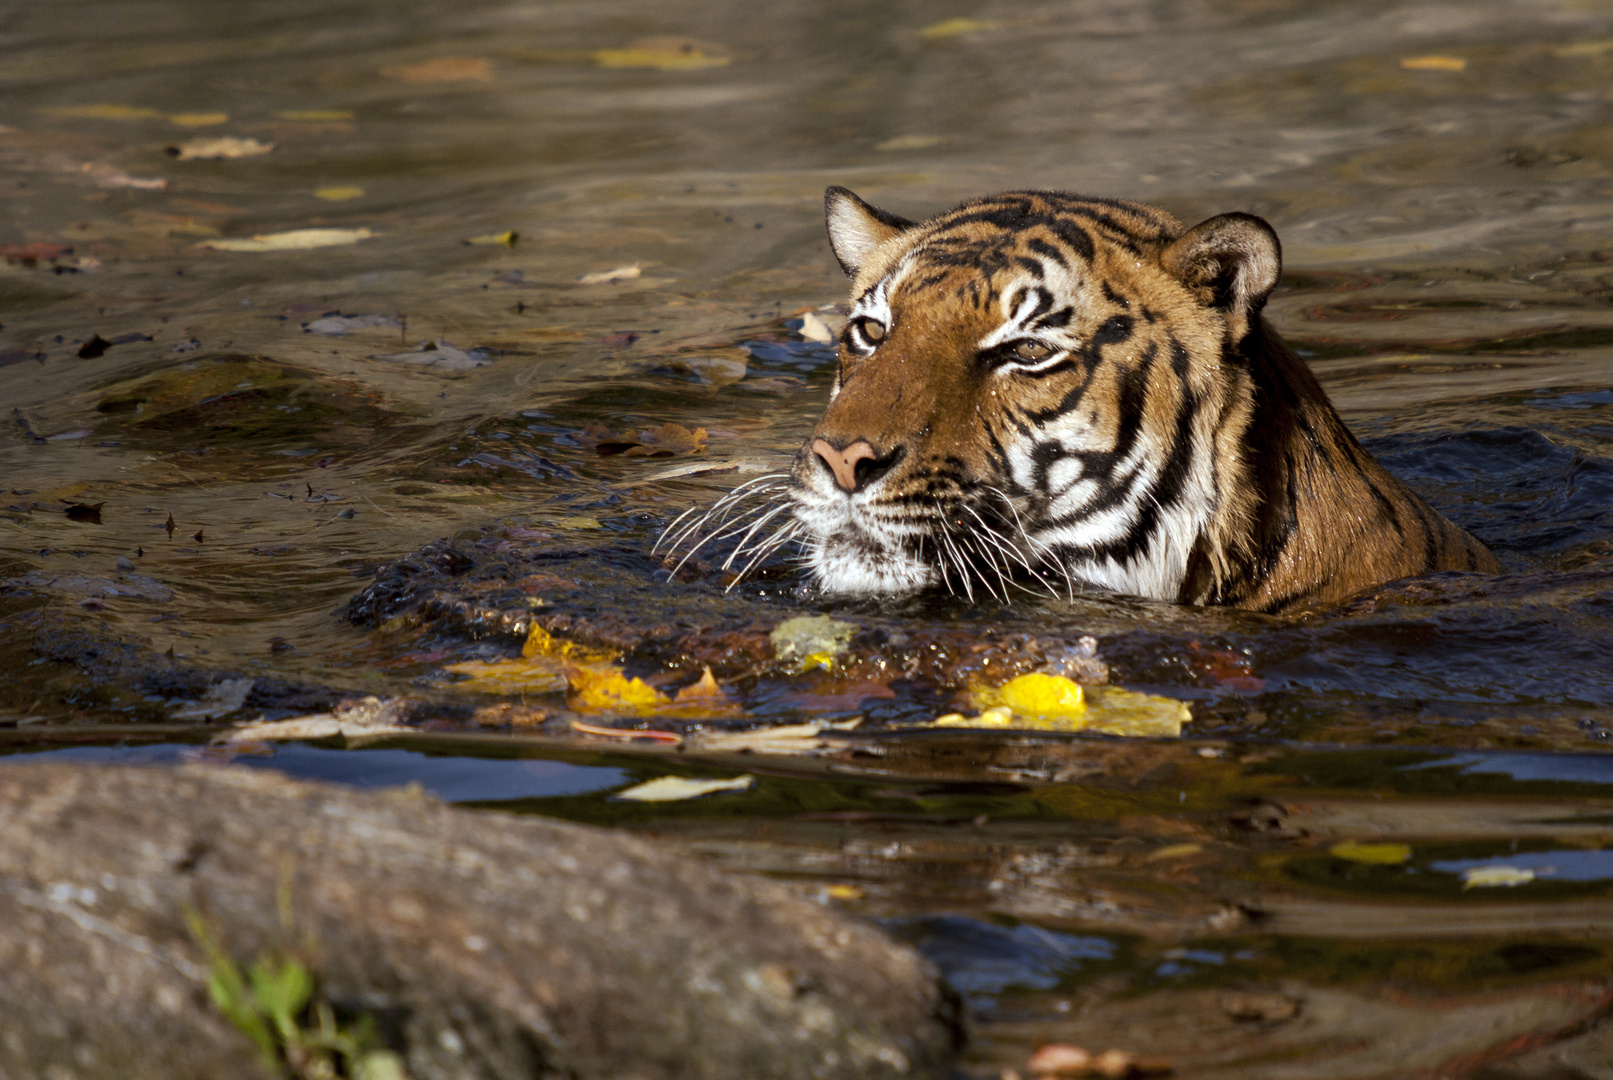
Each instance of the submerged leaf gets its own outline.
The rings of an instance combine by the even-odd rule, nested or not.
[[[798,670],[804,671],[816,668],[832,669],[835,657],[846,651],[852,636],[858,629],[855,624],[835,620],[825,615],[788,619],[773,629],[770,636],[776,656],[782,661],[796,660]]]
[[[357,186],[330,186],[316,189],[313,194],[316,198],[326,201],[345,201],[361,197],[365,194],[365,188]]]
[[[445,665],[445,670],[467,678],[453,684],[453,689],[506,694],[541,693],[565,689],[567,683],[558,660],[546,657],[531,659],[507,660],[490,662],[468,661]]]
[[[1413,850],[1409,845],[1394,843],[1371,843],[1343,842],[1332,846],[1328,852],[1335,857],[1353,862],[1370,865],[1398,865],[1410,859]]]
[[[754,778],[747,774],[727,780],[704,780],[670,776],[663,776],[616,793],[612,799],[643,802],[662,802],[686,800],[718,792],[748,790],[754,783]]]

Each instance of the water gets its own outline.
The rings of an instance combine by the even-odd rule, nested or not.
[[[1036,3],[997,7],[494,2],[244,6],[87,2],[7,13],[0,101],[0,325],[0,656],[0,735],[16,750],[169,757],[213,734],[203,716],[273,719],[329,709],[343,694],[409,698],[415,734],[359,750],[299,746],[234,760],[353,783],[420,782],[445,798],[639,829],[741,870],[769,873],[910,934],[945,965],[985,1018],[970,1067],[985,1076],[1050,1037],[1173,1054],[1184,1075],[1348,1076],[1518,1056],[1531,1039],[1553,1046],[1594,1010],[1609,951],[1607,744],[1613,730],[1613,190],[1609,148],[1613,12],[1592,3]],[[1283,237],[1286,273],[1268,318],[1315,368],[1346,420],[1389,469],[1497,550],[1503,575],[1386,586],[1338,608],[1285,619],[1093,598],[1012,609],[958,602],[814,606],[778,578],[724,595],[708,579],[669,585],[646,551],[667,519],[788,457],[824,404],[831,353],[799,338],[792,317],[844,299],[822,231],[820,195],[833,182],[910,217],[998,188],[1044,186],[1156,201],[1189,222],[1233,208],[1265,215]],[[675,624],[685,635],[632,646],[630,673],[679,685],[710,663],[733,704],[705,728],[863,716],[824,758],[773,758],[753,790],[661,805],[609,802],[618,780],[757,772],[754,754],[684,754],[578,738],[553,687],[502,695],[465,689],[445,667],[510,655],[508,636],[468,636],[449,621],[378,629],[340,617],[377,568],[449,535],[475,565],[454,579],[493,609],[567,618],[584,638]],[[890,731],[951,709],[974,643],[1090,635],[1119,684],[1192,703],[1182,742]],[[791,615],[824,610],[865,628],[882,657],[921,656],[915,673],[786,674],[748,657],[744,644]],[[669,422],[709,432],[694,456],[600,455],[598,424],[629,443]],[[369,230],[369,238],[312,251],[229,251],[201,245],[310,228]],[[274,145],[270,152],[208,161],[166,151],[220,136]],[[1235,990],[1299,1001],[1289,1019],[1252,1021],[1221,997]],[[1402,862],[1365,864],[1330,853],[1343,841],[1407,845]],[[1529,881],[1473,886],[1472,869],[1532,871]],[[1108,954],[1070,960],[1065,941],[1103,941]],[[519,564],[526,588],[507,587],[491,568]],[[246,689],[206,704],[221,673]]]

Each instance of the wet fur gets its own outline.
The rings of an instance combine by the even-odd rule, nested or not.
[[[1260,316],[1280,272],[1280,247],[1269,225],[1246,214],[1221,215],[1189,230],[1163,211],[1135,203],[1046,192],[1013,192],[974,200],[920,224],[904,221],[833,187],[825,199],[832,245],[852,283],[852,305],[830,403],[789,473],[759,485],[773,502],[790,499],[792,512],[755,549],[799,540],[820,587],[834,594],[892,593],[937,587],[964,594],[1071,593],[1089,586],[1164,600],[1276,612],[1344,597],[1385,581],[1442,570],[1495,572],[1492,553],[1383,470],[1347,430],[1313,375]],[[829,447],[858,454],[856,490],[848,492],[823,455]],[[1023,341],[1052,352],[1032,362],[1014,351]],[[877,343],[860,332],[883,326]]]

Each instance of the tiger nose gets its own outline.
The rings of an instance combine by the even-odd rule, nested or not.
[[[858,440],[842,449],[837,449],[825,439],[819,438],[812,442],[811,449],[831,471],[839,488],[848,493],[854,493],[863,489],[885,474],[895,463],[899,454],[893,453],[882,458],[866,440]]]

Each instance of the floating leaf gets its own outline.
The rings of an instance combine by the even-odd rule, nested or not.
[[[1467,59],[1444,55],[1427,55],[1423,56],[1402,58],[1399,65],[1403,70],[1418,71],[1432,71],[1461,72],[1467,67]]]
[[[624,49],[600,50],[591,54],[596,63],[605,68],[651,68],[661,70],[691,70],[728,65],[732,60],[732,55],[723,47],[682,38],[670,37],[655,37],[636,40]]]
[[[822,343],[829,343],[834,341],[836,336],[833,330],[814,312],[809,311],[802,316],[802,323],[797,332],[804,340]]]
[[[855,717],[847,720],[829,723],[820,721],[803,724],[765,727],[743,732],[701,732],[690,736],[690,742],[702,751],[795,755],[815,753],[828,747],[822,736],[828,731],[853,729],[861,723],[862,717]]]
[[[1328,852],[1335,857],[1353,862],[1370,865],[1399,865],[1410,859],[1413,850],[1409,845],[1393,843],[1370,843],[1344,842],[1332,846]]]
[[[1081,685],[1064,676],[1033,673],[1017,677],[1005,684],[993,695],[988,693],[985,697],[995,697],[995,702],[987,700],[986,704],[999,704],[1007,707],[1018,716],[1049,719],[1079,718],[1085,715],[1086,707]]]
[[[664,776],[615,793],[612,799],[643,802],[658,802],[681,801],[719,792],[734,792],[748,790],[754,783],[754,778],[747,774],[727,780],[704,780],[670,776]]]
[[[313,192],[316,198],[326,201],[346,201],[362,197],[365,193],[365,189],[358,186],[331,186],[317,189]]]
[[[1470,868],[1462,872],[1463,889],[1486,887],[1515,887],[1536,880],[1538,870],[1502,865],[1491,865]]]
[[[591,711],[613,710],[617,711],[642,712],[668,704],[668,699],[638,678],[628,678],[620,669],[610,666],[597,668],[562,660],[562,668],[567,688],[567,702],[572,708]]]
[[[1109,686],[1080,686],[1061,676],[1022,676],[1003,687],[977,689],[973,695],[977,705],[985,707],[975,718],[952,713],[924,726],[1065,731],[1091,730],[1110,734],[1143,737],[1180,737],[1181,725],[1191,720],[1191,712],[1184,702]],[[1064,682],[1081,690],[1081,704],[1078,709],[1073,701],[1073,694]]]
[[[428,61],[417,64],[382,68],[380,74],[416,84],[468,81],[490,82],[492,77],[491,61],[484,58],[451,57]]]
[[[518,243],[520,235],[517,231],[512,230],[497,234],[488,234],[467,238],[464,243],[470,245],[501,245],[513,248]]]
[[[116,104],[87,104],[73,106],[53,107],[45,110],[49,115],[66,119],[143,120],[161,118],[163,114],[154,109]]]
[[[953,18],[925,26],[919,32],[920,36],[929,40],[939,40],[997,28],[1001,26],[1001,22],[988,20],[978,20],[967,18]]]
[[[173,114],[168,117],[169,121],[178,126],[193,128],[197,127],[212,126],[228,122],[229,114],[221,112],[207,112],[205,113],[185,113]]]
[[[250,238],[221,239],[206,241],[200,246],[235,252],[263,252],[313,249],[351,244],[375,236],[368,228],[349,229],[327,228],[311,228],[256,235]]]
[[[93,504],[73,504],[67,507],[65,512],[70,521],[101,524],[101,512],[104,502]]]
[[[168,148],[168,153],[180,160],[232,159],[267,154],[274,149],[274,143],[262,143],[254,138],[219,137],[204,139],[195,139],[175,147]]]
[[[578,278],[578,282],[583,285],[592,285],[610,283],[637,278],[641,276],[641,268],[635,263],[634,265],[587,273]]]

